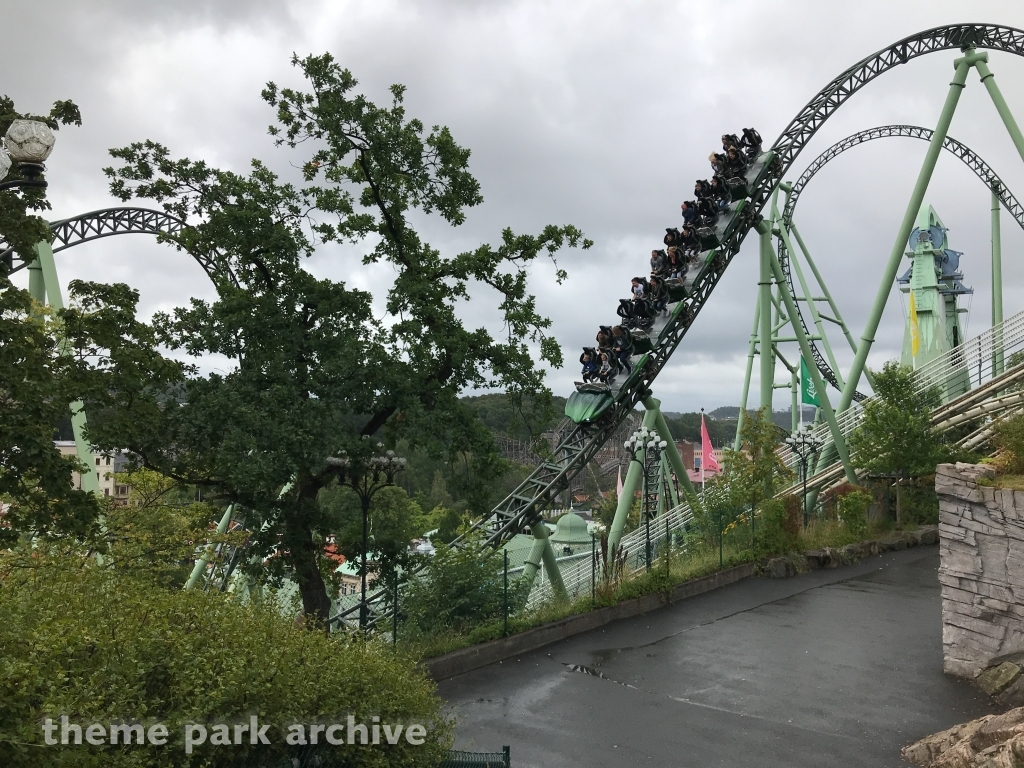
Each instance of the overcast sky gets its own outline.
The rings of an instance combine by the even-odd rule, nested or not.
[[[710,176],[707,159],[722,134],[755,125],[769,145],[804,104],[845,67],[907,35],[946,23],[979,22],[1024,27],[1024,5],[1018,0],[860,0],[719,0],[715,2],[504,2],[367,0],[112,2],[4,2],[5,35],[2,91],[24,111],[44,112],[55,99],[72,99],[82,107],[84,125],[61,130],[47,169],[54,220],[113,205],[102,175],[109,148],[149,138],[169,146],[172,152],[243,172],[253,156],[287,172],[289,157],[266,136],[273,114],[258,94],[268,80],[300,86],[289,56],[329,51],[356,76],[369,99],[385,102],[392,82],[407,85],[407,110],[428,125],[444,123],[471,153],[471,169],[481,182],[485,201],[459,229],[424,221],[424,234],[441,251],[464,250],[484,241],[497,243],[502,227],[535,232],[548,223],[575,224],[596,242],[593,250],[561,254],[570,280],[558,287],[548,266],[533,269],[533,287],[566,353],[567,365],[548,377],[554,393],[568,395],[578,374],[578,349],[606,322],[667,227],[679,224],[679,203],[690,196],[694,179]],[[927,145],[917,140],[891,138],[858,147],[833,162],[810,182],[795,219],[855,335],[859,336]],[[750,237],[654,388],[667,411],[738,404],[757,284],[757,239]],[[126,282],[140,290],[144,314],[213,295],[205,275],[192,260],[142,235],[107,239],[58,254],[60,277]],[[957,52],[930,54],[884,75],[843,106],[798,158],[791,180],[828,145],[856,131],[893,122],[935,127]],[[990,326],[989,192],[959,160],[944,152],[927,198],[950,228],[951,246],[964,252],[965,283],[974,287],[967,337]],[[982,86],[972,73],[950,131],[991,164],[1020,199],[1024,199],[1024,167]],[[334,248],[318,252],[309,269],[384,294],[389,267],[363,268],[357,254]],[[1005,315],[1024,309],[1024,236],[1015,222],[1003,213]],[[989,62],[1012,109],[1024,123],[1024,59],[992,52]],[[894,288],[869,364],[875,367],[900,353],[904,311]],[[493,299],[482,291],[463,311],[468,323],[496,328]],[[836,338],[833,343],[846,365],[851,356]],[[786,408],[789,395],[779,391],[774,405]]]

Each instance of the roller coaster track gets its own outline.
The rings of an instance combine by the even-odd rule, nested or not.
[[[801,110],[771,147],[771,167],[751,192],[738,224],[710,258],[711,264],[696,280],[691,294],[677,305],[654,350],[641,360],[643,367],[638,376],[630,378],[599,423],[578,425],[554,451],[557,461],[544,462],[478,526],[485,530],[488,543],[498,546],[527,525],[539,520],[544,509],[593,456],[609,435],[646,394],[706,303],[749,232],[760,220],[759,214],[768,201],[772,192],[804,147],[832,114],[857,92],[882,74],[915,58],[938,51],[977,48],[999,50],[1024,56],[1024,31],[1008,27],[969,24],[938,27],[906,38],[858,62],[829,83]]]
[[[869,129],[850,135],[825,150],[807,167],[793,186],[782,213],[782,222],[787,228],[791,226],[797,203],[802,192],[811,179],[829,162],[846,151],[869,141],[891,137],[904,137],[930,141],[934,132],[930,129],[907,125],[888,125]],[[947,136],[942,146],[970,168],[1000,200],[1004,207],[1024,230],[1024,209],[995,172],[980,156],[960,141]],[[838,390],[842,390],[837,376],[813,340],[814,336],[798,307],[799,320],[810,342],[811,351],[816,365],[823,378]],[[792,294],[796,295],[788,252],[784,241],[780,238],[778,245],[779,262]],[[858,391],[853,397],[860,402],[866,396]]]
[[[75,217],[50,223],[54,253],[87,242],[116,235],[133,234],[151,234],[181,246],[176,236],[188,226],[186,222],[165,212],[135,207],[117,207],[85,213]],[[197,261],[216,286],[225,278],[234,286],[238,285],[236,276],[216,254],[195,253],[184,249]],[[8,273],[16,272],[27,267],[29,262],[23,259],[0,240],[0,264],[9,263]]]
[[[856,93],[885,72],[927,54],[949,50],[990,49],[1024,56],[1024,31],[1015,28],[981,24],[963,24],[938,27],[909,36],[861,60],[832,80],[798,113],[770,148],[769,172],[761,174],[736,222],[730,224],[723,242],[707,257],[707,264],[695,280],[691,293],[676,305],[653,350],[639,359],[636,372],[630,376],[597,422],[577,425],[554,450],[553,459],[540,463],[528,478],[471,530],[452,543],[458,544],[474,533],[482,533],[486,545],[498,547],[528,525],[538,523],[545,508],[566,489],[574,476],[583,469],[622,421],[651,390],[652,384],[684,337],[739,250],[749,231],[762,221],[760,213],[802,150],[828,118]],[[387,598],[381,590],[368,599],[376,606]],[[350,607],[335,617],[344,620],[359,609]]]

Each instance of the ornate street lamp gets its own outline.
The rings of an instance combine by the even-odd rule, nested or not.
[[[643,469],[644,490],[643,494],[644,498],[643,511],[645,523],[646,551],[646,570],[650,572],[652,555],[650,532],[650,522],[657,512],[657,474],[660,463],[661,454],[668,444],[655,432],[642,425],[624,444],[632,461],[638,461]],[[636,458],[639,452],[643,458]]]
[[[820,452],[824,444],[813,432],[812,425],[807,424],[804,429],[795,431],[784,442],[796,454],[800,461],[802,484],[803,522],[805,529],[809,521],[809,512],[807,508],[807,484],[808,464],[811,458]]]
[[[360,628],[365,628],[368,622],[367,583],[368,525],[370,503],[375,494],[383,488],[394,484],[395,475],[406,467],[407,460],[396,456],[394,451],[388,450],[382,454],[376,454],[364,459],[351,459],[345,456],[339,458],[331,457],[325,461],[337,474],[339,483],[352,489],[360,499],[362,518],[361,589],[361,599],[359,615]],[[377,442],[376,449],[383,449],[383,444]]]
[[[23,178],[0,183],[0,191],[19,187],[29,187],[46,188],[47,182],[41,177],[45,169],[44,163],[52,151],[55,141],[54,135],[48,126],[40,120],[19,119],[12,122],[4,138],[5,152],[0,151],[0,180],[6,177],[12,165],[16,164]]]

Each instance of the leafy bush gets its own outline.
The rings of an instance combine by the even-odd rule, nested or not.
[[[937,524],[939,510],[938,499],[935,489],[934,474],[916,478],[914,482],[904,485],[902,489],[902,503],[903,509],[902,522],[905,527],[912,528],[921,525]]]
[[[482,553],[471,541],[467,546],[455,548],[441,544],[418,578],[411,581],[400,609],[414,627],[426,631],[450,628],[462,631],[474,625],[503,616],[504,608],[504,588],[503,559],[499,552]],[[524,605],[528,593],[522,580],[509,577],[509,595],[510,613]]]
[[[760,523],[756,532],[756,546],[759,554],[764,555],[780,554],[795,549],[799,524],[795,528],[793,522],[794,514],[800,514],[800,501],[798,497],[790,497],[784,500],[777,498],[771,499],[763,504],[760,511]],[[795,511],[789,501],[796,500]]]
[[[993,441],[998,450],[995,462],[998,472],[1005,474],[1024,474],[1024,414],[1018,414],[997,424],[994,431]]]
[[[16,552],[0,555],[0,732],[0,766],[50,768],[68,766],[139,767],[252,766],[257,748],[264,765],[277,765],[289,723],[346,722],[350,713],[360,723],[379,715],[381,723],[421,723],[427,727],[427,742],[415,747],[402,738],[397,745],[332,747],[346,766],[435,766],[451,740],[452,724],[442,714],[431,683],[401,654],[357,640],[297,629],[271,606],[234,604],[219,593],[167,590],[114,569],[102,568],[80,553],[37,549],[30,554]],[[166,723],[171,737],[166,746],[43,746],[42,718],[65,715],[78,724],[122,722]],[[197,747],[190,756],[182,748],[185,722],[247,722],[252,714],[269,725],[270,746]]]
[[[102,552],[106,566],[166,588],[182,588],[191,572],[198,541],[213,544],[238,544],[243,540],[240,533],[220,535],[209,529],[224,511],[193,500],[191,490],[160,474],[146,469],[139,469],[132,472],[116,474],[117,480],[130,488],[128,505],[106,504],[103,529],[89,543]]]
[[[872,496],[863,490],[855,489],[836,498],[837,513],[844,526],[850,534],[859,538],[867,534],[867,511],[872,502]]]

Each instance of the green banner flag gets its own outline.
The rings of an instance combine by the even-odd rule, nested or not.
[[[801,402],[804,404],[812,405],[821,407],[814,381],[804,358],[801,356],[800,366],[801,370],[800,378],[801,382]]]

